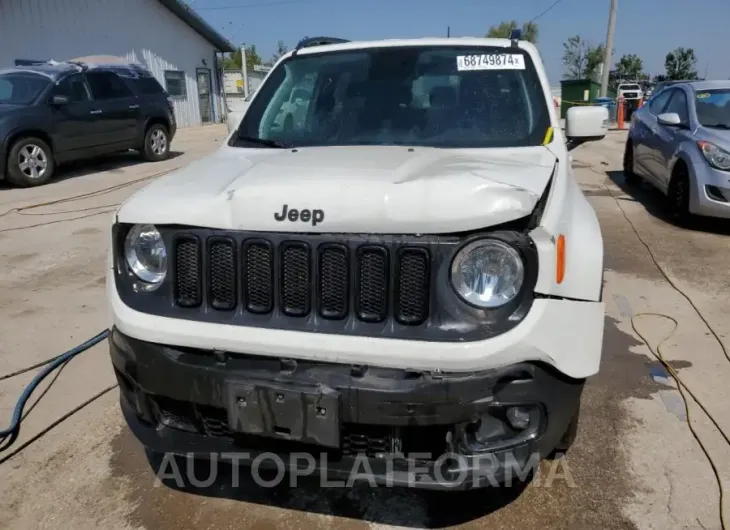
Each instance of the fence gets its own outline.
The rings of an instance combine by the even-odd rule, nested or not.
[[[257,65],[252,68],[247,70],[245,80],[242,70],[238,69],[225,69],[223,73],[223,83],[226,96],[237,97],[244,97],[248,93],[254,92],[260,85],[263,80],[270,70],[269,66]],[[248,83],[247,91],[245,83]]]

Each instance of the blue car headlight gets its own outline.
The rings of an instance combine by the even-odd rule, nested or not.
[[[730,171],[730,153],[727,151],[710,142],[704,141],[698,141],[697,144],[705,159],[711,167],[724,171]]]

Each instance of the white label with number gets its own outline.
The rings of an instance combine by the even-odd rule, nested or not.
[[[485,54],[481,55],[469,55],[457,56],[457,69],[460,71],[486,70],[525,70],[525,65],[524,56],[520,54]]]

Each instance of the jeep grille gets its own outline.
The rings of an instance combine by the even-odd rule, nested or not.
[[[124,304],[141,313],[196,322],[277,330],[425,341],[469,341],[482,340],[502,334],[518,325],[528,313],[533,302],[538,266],[536,249],[527,235],[511,229],[457,234],[288,233],[214,229],[174,225],[158,226],[168,252],[169,273],[157,290],[139,292],[124,253],[124,242],[131,225],[119,223],[113,226],[116,290]],[[496,309],[478,310],[462,301],[451,286],[450,269],[455,254],[471,241],[490,236],[499,237],[515,245],[525,260],[526,279],[521,293],[514,303]]]
[[[403,325],[420,325],[427,319],[429,310],[431,261],[428,249],[403,244],[392,253],[388,247],[374,244],[347,245],[333,242],[314,245],[302,240],[284,241],[276,245],[267,239],[248,239],[239,246],[233,238],[215,236],[204,239],[183,235],[176,238],[173,255],[175,304],[180,307],[195,308],[204,304],[217,311],[233,311],[238,308],[251,313],[263,315],[278,311],[286,316],[305,319],[315,310],[319,317],[330,320],[344,320],[352,311],[359,321],[381,324],[390,317]]]

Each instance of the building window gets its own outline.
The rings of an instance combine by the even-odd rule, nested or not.
[[[181,71],[175,71],[165,70],[164,75],[165,85],[168,95],[172,97],[186,97],[186,84],[185,73]]]

